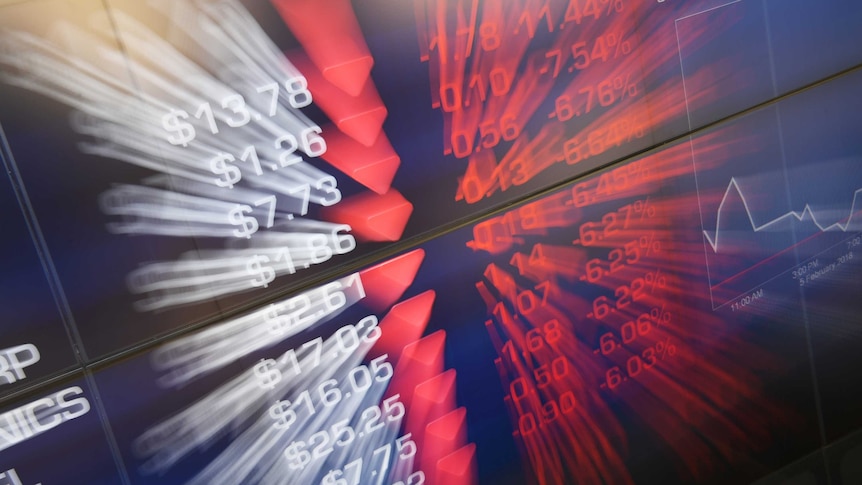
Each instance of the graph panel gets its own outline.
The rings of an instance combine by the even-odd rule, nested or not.
[[[776,276],[799,266],[792,276],[803,286],[829,269],[830,259],[819,260],[815,257],[861,229],[859,212],[862,207],[862,179],[857,168],[862,156],[862,149],[851,127],[858,126],[859,97],[853,93],[852,83],[858,81],[858,73],[746,116],[695,139],[695,146],[715,137],[723,141],[724,153],[695,156],[694,163],[697,176],[704,245],[714,306],[720,306]]]

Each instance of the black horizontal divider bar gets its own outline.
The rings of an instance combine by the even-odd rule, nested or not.
[[[205,320],[171,331],[149,340],[84,363],[81,368],[75,368],[35,380],[3,397],[0,403],[5,403],[35,395],[44,387],[82,376],[85,371],[96,372],[109,366],[138,356],[167,342],[280,300],[330,281],[419,246],[429,241],[476,223],[487,218],[499,215],[515,207],[535,201],[582,179],[612,168],[629,160],[659,151],[666,146],[696,135],[709,129],[781,101],[803,92],[828,83],[835,79],[862,69],[861,63],[819,80],[704,125],[600,165],[518,198],[451,221],[424,233],[406,238],[372,251],[352,261],[320,271],[301,280],[295,285],[274,291]]]

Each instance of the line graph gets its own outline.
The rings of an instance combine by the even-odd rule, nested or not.
[[[822,232],[837,230],[847,233],[854,221],[860,196],[862,193],[862,188],[856,190],[853,195],[851,208],[848,216],[843,219],[846,223],[840,221],[827,225],[820,222],[817,216],[808,203],[801,211],[791,211],[758,226],[753,219],[752,212],[744,194],[735,178],[732,178],[718,207],[715,228],[711,236],[707,229],[702,232],[715,253],[719,253],[720,239],[724,209],[729,197],[735,192],[741,201],[753,232],[757,233],[774,227],[778,227],[786,221],[793,222],[794,220],[801,223],[808,220]]]
[[[859,179],[847,171],[859,160],[841,159],[830,162],[811,163],[788,170],[778,170],[755,167],[746,174],[744,168],[733,162],[702,180],[712,186],[707,189],[701,185],[700,199],[702,223],[701,231],[707,266],[707,276],[714,310],[777,278],[807,261],[816,266],[820,257],[849,236],[862,231],[862,190]],[[730,177],[726,169],[734,170],[738,173]]]
[[[846,103],[846,93],[825,90],[816,98],[807,96],[762,109],[723,125],[692,141],[692,157],[700,218],[698,235],[706,263],[706,277],[714,310],[771,282],[781,285],[800,283],[791,273],[802,264],[828,264],[839,244],[862,230],[862,140],[857,136],[862,114],[858,106]]]

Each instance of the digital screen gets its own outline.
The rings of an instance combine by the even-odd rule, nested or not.
[[[486,484],[853,484],[862,482],[862,368],[859,296],[862,292],[862,94],[862,4],[848,0],[816,2],[757,0],[194,0],[31,0],[0,3],[0,114],[3,238],[0,310],[0,485],[121,484],[481,485]]]

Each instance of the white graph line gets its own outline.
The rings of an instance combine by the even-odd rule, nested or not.
[[[779,217],[759,226],[755,224],[747,201],[738,184],[734,178],[732,178],[717,210],[716,227],[712,238],[708,231],[704,230],[703,233],[715,253],[719,252],[719,235],[724,205],[732,190],[735,189],[743,203],[747,215],[752,228],[754,232],[759,232],[782,221],[794,218],[798,221],[802,221],[807,214],[820,231],[825,232],[838,229],[843,232],[846,232],[851,223],[862,189],[855,190],[849,216],[848,216],[844,225],[838,222],[824,227],[816,218],[814,213],[807,203],[801,212],[791,211]]]

